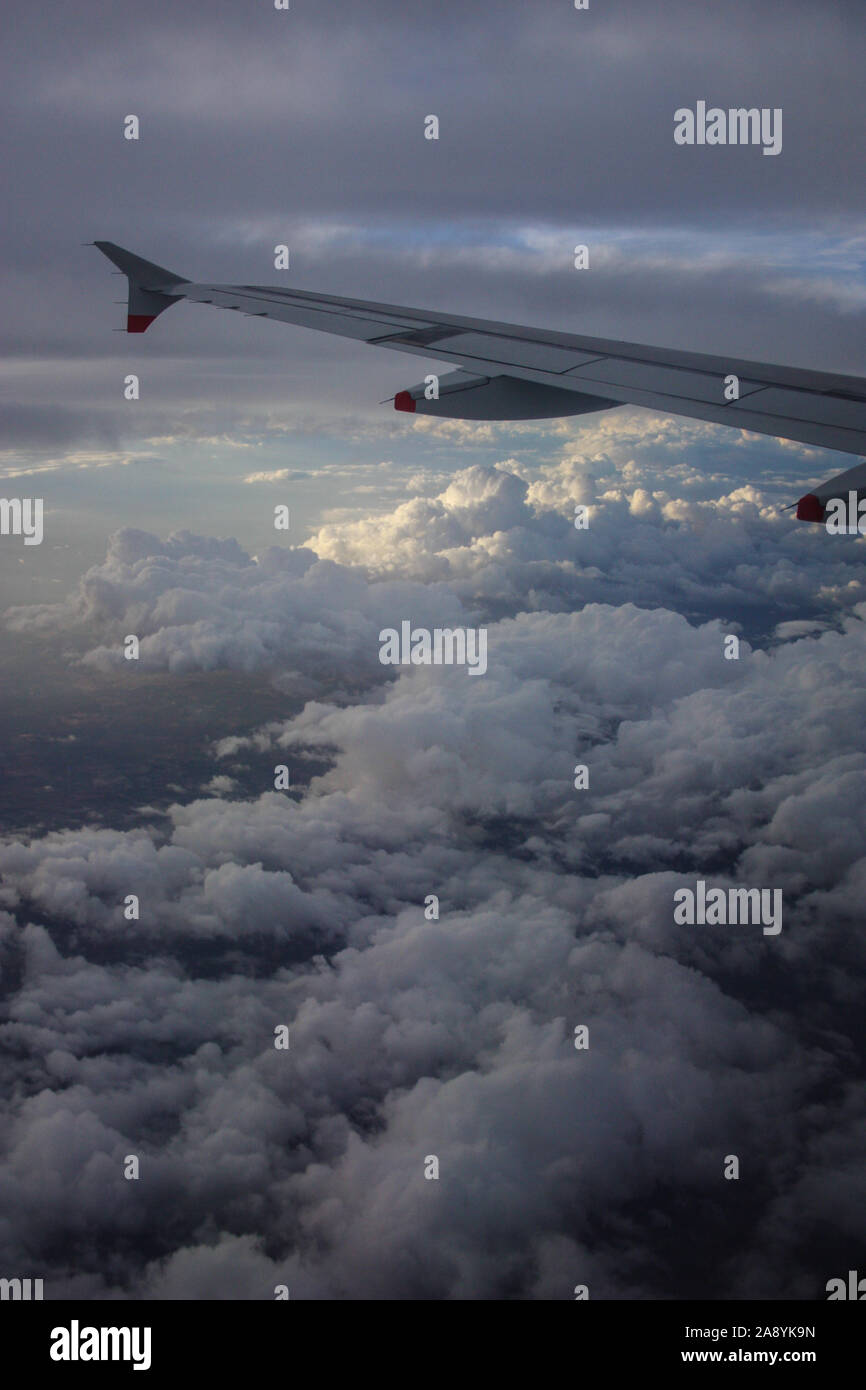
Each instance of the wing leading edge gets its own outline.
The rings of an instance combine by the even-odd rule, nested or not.
[[[369,344],[450,363],[458,370],[440,379],[438,399],[426,399],[424,384],[396,393],[397,409],[472,419],[550,418],[630,404],[855,454],[866,454],[866,381],[862,378],[562,333],[402,306],[264,286],[191,283],[107,241],[94,243],[130,280],[128,332],[142,332],[170,304],[183,299],[330,333]]]

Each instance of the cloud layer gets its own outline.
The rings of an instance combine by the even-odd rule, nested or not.
[[[83,637],[89,664],[111,673],[124,631],[141,633],[143,663],[158,669],[262,668],[308,681],[315,695],[297,715],[214,747],[214,794],[128,832],[82,828],[0,847],[7,1092],[0,1251],[4,1267],[45,1275],[49,1296],[261,1299],[285,1282],[294,1298],[569,1298],[579,1282],[595,1297],[823,1297],[825,1281],[851,1267],[864,1236],[862,1154],[866,1101],[860,1067],[864,840],[866,607],[856,573],[863,543],[791,527],[758,494],[692,499],[651,486],[641,464],[612,488],[607,462],[567,457],[529,482],[513,467],[463,470],[437,497],[413,499],[380,517],[322,526],[306,548],[248,557],[235,543],[125,532],[65,604],[17,612],[18,627]],[[483,619],[489,626],[489,671],[473,680],[460,668],[404,668],[393,678],[377,663],[377,627],[401,616],[429,624]],[[783,889],[783,931],[673,924],[673,892],[696,881]],[[232,799],[230,779],[264,754],[295,768],[312,758],[330,760],[301,799],[264,787],[257,798]],[[725,638],[758,595],[770,641],[741,641],[739,660],[725,660]],[[590,529],[574,531],[574,499],[590,504]],[[140,1156],[139,1181],[122,1178],[127,1154]],[[140,920],[124,920],[126,895],[140,897]],[[740,1181],[722,1177],[729,1154],[740,1157]],[[426,1156],[439,1157],[439,1181],[424,1180]],[[589,768],[589,788],[574,789],[577,764]],[[589,1027],[589,1049],[574,1048],[577,1026]],[[288,1051],[273,1046],[281,1024],[290,1027]],[[439,920],[424,917],[428,895],[439,898]]]

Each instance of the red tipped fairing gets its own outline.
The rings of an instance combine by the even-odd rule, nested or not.
[[[839,516],[843,510],[852,528],[857,529],[860,522],[859,503],[866,495],[866,463],[860,463],[816,487],[798,500],[796,514],[798,520],[827,524],[830,531],[841,534],[845,528],[836,524]]]
[[[823,505],[815,495],[810,493],[799,499],[797,505],[796,516],[798,520],[813,522],[823,522],[825,513]]]

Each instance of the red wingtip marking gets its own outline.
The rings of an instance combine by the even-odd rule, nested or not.
[[[416,412],[416,403],[408,390],[402,390],[395,395],[394,402],[394,406],[396,410],[408,412]]]
[[[796,515],[798,520],[813,522],[823,522],[825,513],[824,506],[815,494],[808,494],[798,500]]]
[[[127,325],[127,333],[140,333],[145,332],[156,316],[128,314]]]

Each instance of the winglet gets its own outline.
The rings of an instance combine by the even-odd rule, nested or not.
[[[127,333],[143,333],[156,317],[184,295],[171,292],[189,281],[108,241],[94,241],[94,245],[128,278],[128,300]]]

